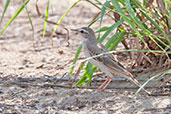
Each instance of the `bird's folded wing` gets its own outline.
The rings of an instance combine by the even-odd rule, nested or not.
[[[125,69],[120,63],[115,60],[112,54],[106,54],[99,57],[95,58],[94,59],[96,60],[103,63],[105,65],[112,71],[110,72],[118,73],[124,75],[128,75]],[[99,55],[99,54],[103,53],[108,52],[108,49],[101,44],[99,45],[91,45],[87,46],[87,47],[89,51],[91,56]]]
[[[91,56],[95,56],[105,52],[106,51],[104,51],[100,48],[99,48],[95,45],[87,45],[87,47],[86,45],[87,49],[89,52]],[[100,62],[104,61],[102,60],[103,56],[104,55],[94,58],[96,61]]]

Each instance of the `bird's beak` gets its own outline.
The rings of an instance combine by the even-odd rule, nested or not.
[[[77,31],[77,33],[79,29],[69,29],[72,31]]]

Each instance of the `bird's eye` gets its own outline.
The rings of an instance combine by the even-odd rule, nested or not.
[[[83,29],[82,31],[81,29],[80,33],[84,33]]]

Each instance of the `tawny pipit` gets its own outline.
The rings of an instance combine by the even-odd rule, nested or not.
[[[100,56],[96,58],[89,59],[88,61],[92,64],[99,68],[105,73],[108,75],[108,79],[98,88],[98,91],[104,90],[111,81],[114,76],[114,74],[118,74],[129,79],[135,83],[136,85],[140,87],[141,85],[133,76],[133,75],[124,68],[119,62],[115,60],[112,54],[107,54]],[[85,27],[83,27],[79,29],[71,29],[78,32],[81,34],[83,41],[82,39],[82,44],[84,53],[87,58],[90,57],[101,54],[102,53],[108,52],[108,49],[102,44],[98,42],[95,35],[93,30],[91,28]],[[151,94],[150,93],[143,88],[143,90],[149,94]]]

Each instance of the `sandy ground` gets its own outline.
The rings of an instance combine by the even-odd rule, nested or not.
[[[168,96],[148,96],[142,93],[134,97],[135,90],[121,89],[107,89],[103,92],[97,92],[96,89],[87,89],[75,88],[71,89],[63,87],[53,86],[48,86],[45,84],[59,84],[57,81],[54,80],[63,76],[67,77],[74,58],[75,53],[82,40],[78,36],[71,32],[70,33],[69,47],[67,47],[66,32],[61,26],[57,29],[57,33],[53,39],[53,50],[51,47],[50,33],[52,33],[54,25],[47,24],[47,36],[42,39],[43,21],[37,14],[35,8],[35,1],[31,1],[28,5],[28,9],[32,18],[35,32],[34,37],[35,35],[34,42],[30,25],[25,11],[23,11],[11,25],[7,29],[0,39],[0,113],[17,114],[59,114],[66,114],[70,113],[77,114],[85,114],[89,113],[94,114],[98,113],[105,114],[121,113],[156,114],[167,114],[171,113],[171,98]],[[99,11],[91,5],[81,1],[77,6],[73,8],[69,14],[62,20],[62,25],[68,28],[76,28],[86,26]],[[56,22],[68,8],[66,1],[60,1],[51,0],[49,20]],[[15,1],[11,1],[9,9],[8,9],[2,24],[1,30],[9,20],[20,7],[22,3]],[[40,11],[44,13],[46,10],[46,5],[47,1],[39,1]],[[0,1],[1,3],[0,9],[1,15],[3,11],[3,6],[5,5],[5,1]],[[61,86],[67,84],[67,82],[60,82]],[[98,25],[92,27],[97,29]],[[35,46],[35,49],[33,48],[33,41]],[[80,57],[84,57],[82,53]],[[109,18],[105,17],[106,21]],[[70,4],[74,3],[72,0]],[[111,23],[107,22],[106,25]]]

